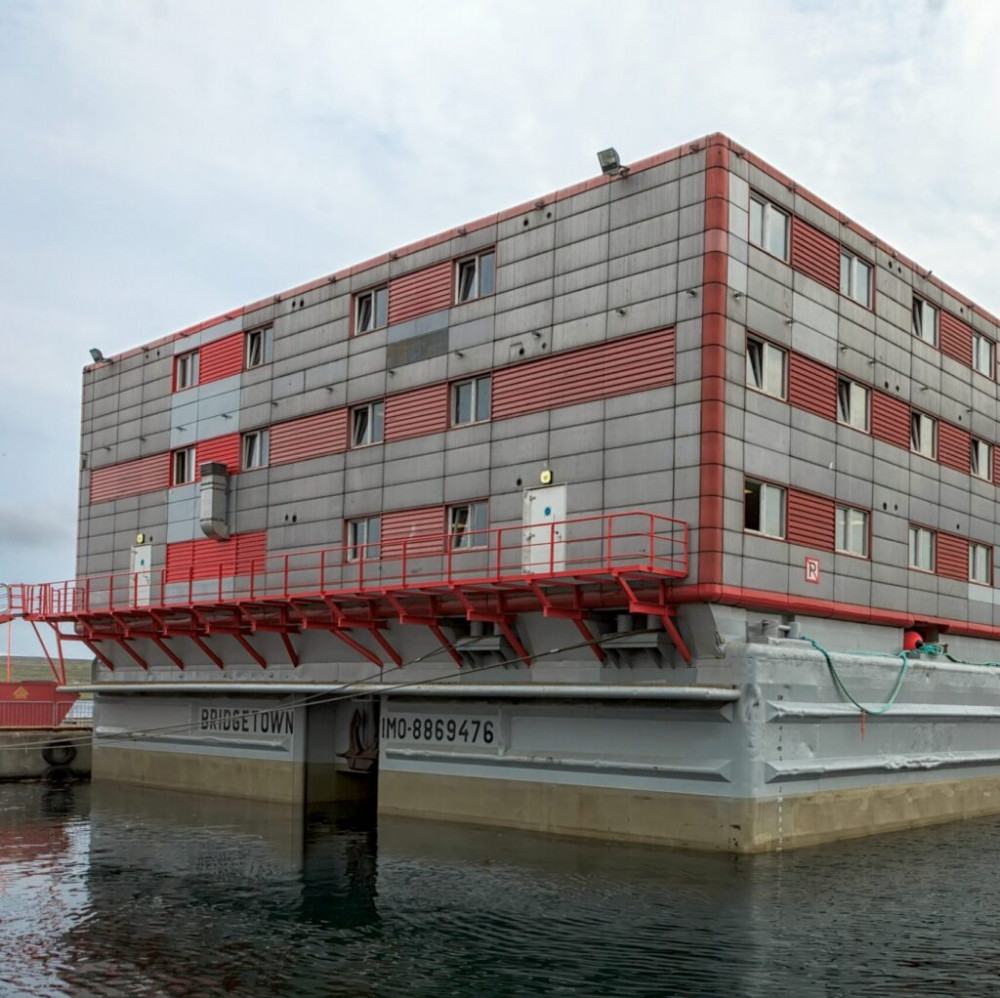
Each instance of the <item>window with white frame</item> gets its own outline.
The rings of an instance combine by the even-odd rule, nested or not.
[[[352,409],[351,447],[361,447],[382,442],[384,437],[384,403],[380,400]]]
[[[488,542],[487,528],[488,522],[488,501],[480,501],[453,506],[449,509],[449,532],[452,536],[452,548],[461,549],[487,546]]]
[[[989,443],[973,437],[971,443],[970,467],[972,475],[988,481],[992,479],[991,447]]]
[[[750,203],[749,241],[783,260],[787,260],[789,255],[789,214],[760,196],[751,194]]]
[[[261,366],[265,361],[265,343],[267,330],[262,328],[248,331],[245,335],[245,354],[244,361],[246,370]]]
[[[746,530],[777,538],[783,538],[785,534],[785,488],[747,478],[744,489],[744,526]]]
[[[269,434],[267,428],[244,433],[242,437],[242,469],[247,470],[266,467],[268,463],[268,440]]]
[[[912,331],[914,335],[928,343],[934,345],[937,341],[938,310],[927,301],[914,296],[912,310]]]
[[[870,425],[869,419],[870,409],[870,390],[866,386],[845,378],[840,378],[838,384],[838,422],[868,433]]]
[[[911,451],[931,459],[936,458],[936,421],[931,417],[921,412],[911,412]]]
[[[969,548],[969,581],[985,585],[992,585],[992,550],[990,546],[970,541]]]
[[[992,340],[977,333],[973,335],[973,366],[976,371],[992,379],[994,375],[994,345]]]
[[[872,266],[864,260],[842,249],[840,265],[840,292],[867,308],[871,308],[872,292]]]
[[[869,513],[864,510],[837,505],[835,520],[835,547],[838,552],[863,557],[868,557],[869,527]]]
[[[452,423],[456,426],[489,420],[490,416],[491,376],[483,376],[455,383],[453,387],[453,412]]]
[[[385,327],[387,323],[388,311],[388,286],[381,286],[355,295],[355,322],[354,329],[355,333],[363,333]]]
[[[456,302],[461,303],[493,294],[495,289],[495,252],[491,249],[484,252],[458,260],[456,264]]]
[[[910,525],[909,530],[909,567],[923,571],[934,572],[935,558],[936,537],[935,532],[927,528]]]
[[[775,397],[784,399],[786,395],[786,375],[787,355],[785,350],[770,343],[748,335],[746,346],[746,382],[748,386]]]
[[[171,485],[179,485],[193,482],[195,478],[195,446],[175,450],[172,455],[172,470]]]
[[[199,352],[195,350],[186,352],[175,357],[174,380],[175,392],[197,385],[199,376]]]
[[[347,524],[347,557],[349,561],[357,561],[377,559],[379,555],[380,533],[380,516],[371,516],[349,520]]]

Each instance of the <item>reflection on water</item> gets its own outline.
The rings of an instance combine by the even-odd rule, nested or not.
[[[991,921],[1000,820],[978,821],[794,853],[737,859],[395,819],[376,822],[371,812],[332,808],[302,821],[283,807],[103,786],[53,789],[32,785],[0,785],[0,995],[284,996],[731,995],[984,995],[997,993],[1000,943]]]

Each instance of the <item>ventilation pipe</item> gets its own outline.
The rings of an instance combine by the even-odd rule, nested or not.
[[[207,537],[218,540],[227,540],[230,536],[227,516],[228,470],[224,463],[213,462],[201,465],[200,502],[200,524],[202,531]]]

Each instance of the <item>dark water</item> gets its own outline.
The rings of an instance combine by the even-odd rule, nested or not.
[[[1000,995],[999,820],[975,821],[808,851],[739,859],[545,838],[528,834],[386,819],[340,810],[293,822],[285,809],[162,793],[82,786],[61,790],[32,785],[0,785],[0,996],[272,996],[743,995]]]

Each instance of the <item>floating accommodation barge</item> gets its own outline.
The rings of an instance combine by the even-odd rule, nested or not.
[[[96,655],[94,779],[301,803],[375,792],[382,812],[740,852],[797,846],[1000,810],[999,606],[993,583],[1000,473],[997,374],[998,319],[728,138],[716,134],[602,175],[265,299],[85,368],[77,579],[18,590],[19,611]],[[930,649],[901,657],[906,631]]]

